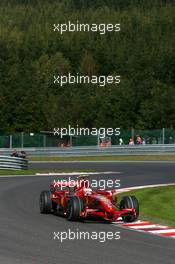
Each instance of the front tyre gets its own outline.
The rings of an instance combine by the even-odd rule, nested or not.
[[[50,191],[42,191],[40,195],[39,203],[40,205],[40,212],[43,214],[47,214],[51,213],[52,208],[52,204],[51,195]]]
[[[69,201],[67,211],[67,219],[70,221],[80,221],[80,215],[82,211],[84,208],[84,204],[83,200],[79,197],[77,196],[73,196]]]
[[[120,202],[120,210],[125,209],[135,209],[136,215],[130,214],[131,215],[122,216],[124,222],[132,222],[138,219],[139,213],[139,203],[136,197],[134,196],[124,196]]]

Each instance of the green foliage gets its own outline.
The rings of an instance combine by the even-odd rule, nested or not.
[[[67,126],[67,124],[91,127],[120,127],[124,128],[137,127],[141,129],[151,128],[174,127],[175,121],[175,76],[174,72],[175,66],[175,35],[173,35],[175,19],[175,7],[172,0],[151,1],[145,0],[102,0],[98,1],[86,0],[53,1],[43,0],[3,0],[0,4],[0,116],[1,123],[0,131],[12,132],[17,131],[34,131],[49,130],[55,127]],[[121,85],[108,85],[104,87],[99,87],[95,85],[66,85],[62,87],[53,84],[53,75],[64,74],[70,73],[109,75],[121,75]],[[53,24],[66,23],[70,20],[76,24],[77,20],[83,23],[121,23],[121,32],[102,35],[95,33],[80,32],[76,33],[66,33],[62,36],[57,32],[53,32]]]

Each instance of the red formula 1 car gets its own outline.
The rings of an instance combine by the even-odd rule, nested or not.
[[[94,218],[100,218],[109,222],[115,221],[120,217],[126,222],[131,222],[135,221],[138,217],[139,213],[139,205],[138,201],[135,196],[125,196],[118,202],[115,194],[113,193],[116,191],[93,190],[87,186],[87,181],[85,178],[77,180],[76,185],[72,187],[72,183],[68,182],[60,183],[51,182],[50,191],[42,191],[40,195],[40,213],[54,213],[59,214],[65,216],[69,220],[76,221]]]

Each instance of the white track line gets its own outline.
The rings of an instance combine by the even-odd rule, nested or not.
[[[103,174],[101,175],[108,174],[120,174],[120,172],[106,171],[108,172],[67,172],[69,173],[63,172],[59,173],[58,171],[58,173],[54,173],[50,172],[51,173],[37,173],[34,175],[40,176],[41,174],[41,176],[43,175],[46,176],[44,175],[48,176],[46,175],[51,176],[49,175],[54,176],[59,176],[66,175],[70,176],[79,175],[99,175]]]
[[[171,233],[175,233],[175,229],[167,229],[165,230],[157,230],[147,231],[154,234],[160,234]]]
[[[157,227],[156,224],[152,224],[148,225],[144,225],[134,226],[135,225],[131,226],[128,226],[129,228],[134,229],[143,229],[156,228]]]
[[[119,174],[122,172],[116,172],[109,171],[105,172],[64,172],[58,173],[60,172],[56,173],[40,173],[25,175],[0,175],[0,179],[6,178],[25,177],[34,177],[39,176],[37,177],[48,176],[63,176],[67,175],[68,176],[85,175],[97,175],[114,174]]]
[[[27,177],[36,177],[36,175],[0,175],[0,179],[9,178],[17,178],[22,177],[20,178]]]
[[[82,161],[84,160],[76,161],[77,160],[71,161],[71,160],[69,161],[29,161],[30,164],[35,163],[162,163],[160,164],[164,163],[175,164],[175,161],[171,160],[173,161],[165,161],[167,160],[159,161],[150,161],[152,160],[144,161],[140,161],[142,160],[138,161],[130,160],[131,161],[127,160],[126,161],[122,160],[124,161],[116,160],[88,160],[88,161],[86,160]]]

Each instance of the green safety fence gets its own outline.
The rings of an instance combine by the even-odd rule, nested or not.
[[[98,145],[98,136],[86,135],[82,136],[76,136],[72,137],[72,146],[94,146]]]
[[[166,144],[175,144],[175,130],[171,129],[165,129],[165,141],[164,139],[165,143]]]
[[[69,137],[71,136],[65,136],[63,139],[58,136],[54,136],[53,134],[31,133],[27,133],[21,132],[23,133],[16,133],[9,135],[0,135],[0,148],[13,148],[34,147],[38,148],[45,147],[53,147],[84,146],[96,146],[106,139],[101,139],[97,136],[87,135]],[[171,129],[164,129],[146,130],[142,130],[130,129],[128,130],[121,130],[120,136],[115,136],[107,137],[106,140],[111,142],[111,145],[119,145],[121,142],[121,138],[124,145],[128,145],[131,137],[136,145],[137,141],[137,137],[140,136],[142,141],[145,144],[175,144],[175,130]]]
[[[137,136],[140,136],[142,140],[142,143],[144,140],[145,144],[163,144],[163,129],[159,130],[161,129],[157,129],[155,130],[134,130],[133,135],[134,133],[134,140],[136,144],[137,140]]]
[[[9,148],[10,144],[10,136],[0,136],[0,148]]]
[[[132,136],[132,129],[128,130],[120,130],[120,135],[118,136],[114,136],[116,135],[111,136],[111,144],[114,145],[119,145],[120,143],[120,139],[122,139],[124,145],[130,144],[129,143],[129,141]]]

